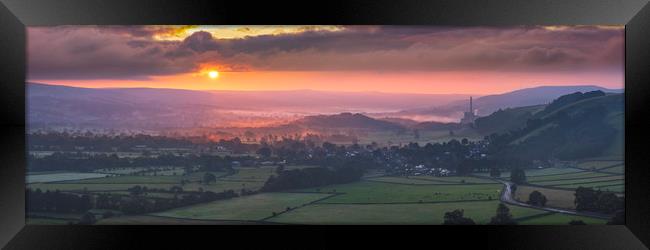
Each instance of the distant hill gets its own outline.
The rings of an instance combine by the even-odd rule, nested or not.
[[[511,108],[529,106],[549,103],[561,96],[577,92],[602,91],[608,93],[621,93],[624,91],[620,89],[608,89],[597,86],[592,86],[587,85],[583,86],[545,86],[523,89],[496,95],[491,95],[480,97],[474,100],[474,105],[479,116],[488,115],[499,109]],[[451,105],[467,108],[467,102],[457,102]]]
[[[500,109],[514,108],[546,104],[561,96],[577,92],[586,92],[599,90],[608,93],[622,93],[623,89],[608,89],[597,86],[584,85],[586,86],[545,86],[523,89],[496,95],[490,95],[474,98],[474,106],[478,116],[487,116]],[[388,115],[394,117],[434,116],[439,116],[452,117],[458,122],[462,116],[469,108],[469,99],[451,102],[447,105],[405,110]]]
[[[532,119],[536,113],[542,111],[547,105],[535,105],[531,106],[512,108],[500,109],[488,116],[481,117],[475,120],[474,127],[478,132],[484,135],[488,135],[494,133],[504,133],[513,130],[519,129],[525,126],[528,119]]]
[[[292,123],[292,124],[312,129],[359,129],[382,130],[399,130],[404,128],[401,125],[391,122],[374,119],[358,113],[354,114],[350,113],[340,113],[342,114],[330,115],[325,115],[307,116]]]
[[[569,94],[558,98],[551,103],[542,107],[537,106],[503,110],[478,120],[477,129],[489,129],[495,127],[494,122],[509,125],[515,129],[507,131],[497,131],[501,134],[494,138],[494,143],[505,147],[504,154],[531,159],[557,158],[567,160],[572,160],[593,157],[607,157],[622,158],[623,153],[624,111],[624,105],[623,94],[609,94],[599,91]]]

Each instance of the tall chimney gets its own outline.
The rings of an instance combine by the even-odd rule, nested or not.
[[[470,111],[469,109],[470,113],[474,114],[472,113],[474,113],[473,110],[473,105],[472,96],[470,96]]]

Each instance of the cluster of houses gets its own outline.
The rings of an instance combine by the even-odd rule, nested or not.
[[[453,175],[456,171],[445,169],[447,168],[429,168],[422,164],[412,167],[406,166],[406,167],[402,169],[402,174],[406,175],[421,176],[436,176],[440,177]]]

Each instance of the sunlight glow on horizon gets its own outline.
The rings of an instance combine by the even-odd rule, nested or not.
[[[221,74],[215,70],[206,69],[199,72],[165,76],[155,76],[145,80],[51,80],[35,79],[29,81],[47,84],[92,88],[164,88],[211,91],[274,91],[307,90],[341,92],[371,92],[437,94],[472,94],[481,95],[498,94],[525,88],[541,86],[582,85],[593,85],[613,89],[620,89],[624,88],[623,80],[613,75],[605,73],[601,75],[590,73],[570,73],[562,74],[526,73],[470,72],[402,72],[398,73],[384,72],[328,72],[280,71],[232,72]],[[215,86],[212,72],[216,72],[220,84]]]

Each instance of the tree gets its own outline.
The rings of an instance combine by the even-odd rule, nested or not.
[[[625,224],[625,217],[624,210],[622,209],[620,210],[618,210],[614,216],[607,222],[607,225],[621,225]]]
[[[517,184],[521,184],[526,183],[526,177],[525,172],[523,169],[515,168],[513,169],[512,169],[510,178],[512,182],[516,183]]]
[[[128,191],[129,191],[131,195],[136,196],[141,195],[143,192],[143,190],[141,186],[137,185],[133,187],[128,189]]]
[[[517,224],[515,220],[513,219],[508,207],[504,204],[500,203],[497,208],[495,216],[491,218],[491,221],[487,224],[494,225],[515,225]]]
[[[542,193],[536,190],[529,194],[529,198],[527,203],[536,206],[545,206],[547,199]]]
[[[446,212],[444,216],[444,221],[443,225],[475,225],[475,223],[472,219],[464,217],[464,210],[460,209],[457,209],[450,212]]]
[[[214,174],[210,173],[205,173],[203,177],[203,182],[206,184],[210,184],[212,182],[216,182],[216,176]]]
[[[85,212],[80,219],[79,224],[89,225],[95,223],[96,219],[94,215],[95,214],[93,214],[89,212]]]
[[[623,208],[624,203],[622,199],[617,196],[613,193],[609,192],[606,192],[601,194],[598,198],[597,202],[598,210],[607,213],[613,213]]]
[[[114,216],[114,215],[111,211],[107,211],[103,213],[102,218],[104,219],[109,218]]]
[[[259,149],[258,149],[256,153],[266,158],[270,157],[272,152],[271,153],[271,149],[268,147],[263,147]]]
[[[285,167],[282,165],[281,165],[277,167],[276,166],[275,173],[279,175],[280,173],[281,175],[282,171],[284,171]]]
[[[585,223],[581,220],[572,220],[567,224],[572,225],[586,225],[586,223]]]
[[[492,177],[499,178],[501,175],[501,170],[500,172],[499,168],[493,167],[495,168],[490,168],[490,176]]]

